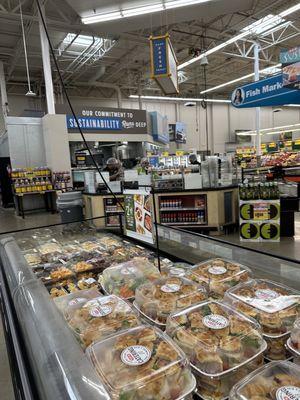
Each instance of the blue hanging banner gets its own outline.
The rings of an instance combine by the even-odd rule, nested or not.
[[[300,94],[299,90],[286,87],[283,84],[283,74],[278,74],[278,75],[255,82],[236,88],[232,94],[231,100],[234,107],[239,108],[264,107],[267,106],[277,106],[289,104],[300,104]]]
[[[168,73],[168,68],[167,41],[167,37],[158,37],[152,39],[152,51],[153,71],[153,75],[157,77],[160,76],[169,74]]]

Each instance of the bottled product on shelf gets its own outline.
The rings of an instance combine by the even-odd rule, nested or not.
[[[278,182],[262,182],[258,183],[243,183],[239,185],[239,194],[240,200],[274,200],[279,199],[280,195],[278,186]]]
[[[205,223],[206,215],[205,217],[205,213],[204,209],[199,211],[181,212],[171,213],[167,212],[163,212],[161,215],[161,222],[164,223],[179,223],[177,224],[184,223]]]
[[[51,178],[51,170],[47,167],[40,167],[38,168],[32,168],[16,169],[12,170],[11,174],[12,184],[13,189],[16,194],[25,193],[40,192],[44,192],[48,190],[52,190],[53,186]]]
[[[70,184],[71,180],[71,177],[70,172],[66,171],[55,171],[57,172],[53,172],[53,180],[55,189],[60,190],[66,189]]]

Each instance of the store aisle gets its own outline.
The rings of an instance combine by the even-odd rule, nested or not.
[[[26,215],[25,220],[15,215],[15,210],[12,208],[6,209],[0,207],[0,234],[5,233],[3,232],[11,231],[28,228],[35,228],[35,227],[58,223],[60,222],[60,218],[59,214],[53,214],[44,212],[38,213],[34,213]]]
[[[6,345],[4,335],[2,322],[0,316],[0,400],[15,400],[11,378],[9,363],[7,353]]]

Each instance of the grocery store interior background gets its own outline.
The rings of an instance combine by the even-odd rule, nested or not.
[[[300,2],[292,0],[0,0],[0,305],[3,326],[0,319],[0,400],[54,400],[44,377],[57,349],[36,359],[31,336],[40,335],[36,304],[40,292],[42,299],[69,296],[78,291],[95,288],[103,294],[116,295],[105,287],[103,268],[89,274],[72,266],[73,255],[78,265],[87,261],[79,251],[91,254],[94,261],[103,250],[108,269],[137,257],[147,257],[160,271],[170,263],[186,263],[193,272],[199,263],[214,258],[218,260],[213,266],[221,276],[232,261],[252,270],[254,279],[271,279],[300,291]],[[49,371],[49,382],[57,378],[57,387],[52,394],[64,399],[143,399],[142,394],[126,397],[105,387],[99,397],[73,382],[79,377],[87,359],[75,340],[74,348],[82,359],[77,374],[68,370],[69,390],[60,379],[72,363],[62,355],[62,372],[59,376]],[[264,337],[268,345],[266,360],[290,360],[283,348],[291,327],[283,326],[271,353],[269,339],[274,337],[276,323],[272,320]],[[202,378],[197,379],[198,399],[221,400],[216,393],[209,395],[204,391]],[[60,313],[49,309],[48,315],[65,330]],[[226,303],[230,297],[223,287],[222,297],[207,296]],[[165,397],[160,393],[152,400],[177,400],[178,396]],[[124,288],[117,295],[129,301],[133,299]],[[40,248],[54,243],[58,246],[52,253]],[[94,252],[83,246],[97,243],[100,247]],[[300,365],[300,333],[296,329],[299,338],[297,358]],[[238,399],[228,392],[224,391],[224,398]],[[62,270],[70,272],[71,276],[58,275]],[[180,397],[190,399],[191,390]],[[51,336],[45,348],[51,351]],[[48,367],[39,365],[43,356]],[[269,285],[257,289],[272,291]],[[25,315],[30,315],[29,321],[24,323]]]

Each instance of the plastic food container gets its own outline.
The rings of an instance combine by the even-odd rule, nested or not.
[[[300,293],[293,289],[276,283],[271,281],[258,279],[259,280],[251,280],[232,289],[227,292],[225,297],[225,301],[231,304],[240,311],[251,317],[255,318],[260,323],[265,338],[268,344],[268,350],[265,356],[270,360],[276,360],[285,359],[290,356],[286,349],[285,344],[295,321],[299,315],[300,311]]]
[[[121,241],[117,238],[112,236],[103,236],[98,239],[97,240],[100,245],[107,250],[113,249],[113,248],[122,246],[122,245]]]
[[[24,257],[26,260],[29,266],[33,267],[34,266],[39,265],[42,261],[40,254],[36,251],[38,250],[31,250],[29,251],[23,252]]]
[[[196,265],[192,267],[189,278],[201,284],[207,285],[209,297],[213,299],[222,299],[226,291],[242,282],[248,281],[251,276],[251,272],[249,268],[238,263],[224,259],[219,258],[211,259]]]
[[[259,324],[255,321],[238,312],[228,305],[219,303],[215,301],[208,301],[173,314],[168,319],[166,331],[188,356],[197,380],[197,390],[200,396],[205,399],[222,399],[227,397],[232,386],[236,381],[261,365],[263,361],[263,353],[267,346],[262,336]]]
[[[183,262],[178,262],[168,265],[163,265],[161,269],[161,273],[163,277],[171,276],[180,277],[184,277],[188,278],[188,276],[190,272],[192,267],[190,264]]]
[[[55,303],[59,310],[63,313],[64,313],[67,308],[72,306],[76,306],[78,304],[85,303],[90,300],[98,297],[101,296],[100,292],[96,289],[90,289],[86,290],[83,290],[74,292],[63,297],[59,297],[54,300]]]
[[[62,248],[55,239],[52,239],[52,240],[43,244],[42,244],[38,247],[38,251],[39,251],[41,255],[46,256],[49,254],[61,253],[63,252]]]
[[[98,289],[99,286],[98,281],[98,274],[93,272],[88,272],[78,273],[77,276],[77,280],[76,284],[79,289],[82,290],[91,289],[93,288]]]
[[[103,271],[102,275],[100,277],[101,284],[106,294],[114,294],[125,299],[134,299],[136,289],[141,285],[149,281],[153,281],[159,278],[160,274],[157,268],[152,264],[143,258],[135,258],[128,262],[112,266]]]
[[[189,368],[188,360],[179,348],[164,334],[159,330],[153,327],[141,326],[111,337],[88,348],[87,353],[90,359],[113,400],[144,400],[148,399],[155,400],[177,400],[182,399],[190,394],[195,389],[195,380]]]
[[[295,322],[292,330],[290,336],[287,341],[287,347],[294,357],[299,358],[299,362],[300,360],[300,318],[295,321]]]
[[[41,279],[42,282],[47,283],[57,282],[70,278],[74,277],[74,273],[62,263],[58,262],[58,263],[49,264],[45,264],[44,267],[43,271],[39,272],[37,272],[37,276]]]
[[[134,304],[144,317],[160,327],[165,327],[166,321],[170,313],[191,306],[207,299],[207,294],[205,289],[198,284],[184,278],[170,276],[170,277],[156,280],[152,282],[148,282],[140,286],[136,290]]]
[[[105,269],[109,265],[107,261],[102,257],[99,255],[98,257],[94,257],[85,261],[85,260],[75,262],[69,261],[68,265],[73,272],[78,273],[90,271],[101,271]]]
[[[99,295],[98,297],[87,301],[78,301],[79,297],[77,297],[77,303],[69,305],[64,311],[64,315],[69,325],[83,348],[87,347],[93,343],[106,338],[109,336],[136,326],[140,325],[140,322],[136,314],[130,305],[126,301],[121,299],[114,295],[106,296]]]
[[[281,361],[279,362],[272,362],[264,366],[251,374],[236,384],[231,390],[229,398],[231,400],[263,400],[267,399],[278,400],[298,400],[300,397],[300,367],[288,361]]]

